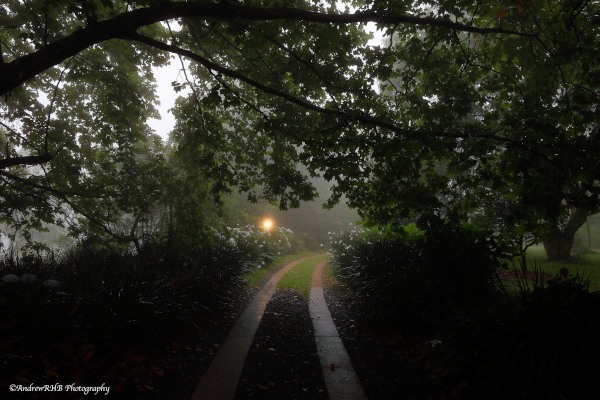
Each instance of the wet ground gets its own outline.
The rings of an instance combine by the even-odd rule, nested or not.
[[[236,392],[235,399],[328,399],[328,395],[315,342],[314,331],[307,300],[297,291],[287,289],[276,291],[266,309],[248,353]],[[359,318],[355,301],[350,294],[337,285],[330,277],[326,282],[325,297],[338,330],[368,398],[380,400],[393,399],[425,400],[433,398],[431,373],[421,361],[428,345],[423,338],[408,338],[372,332],[354,322]]]
[[[313,330],[307,302],[299,292],[289,289],[277,291],[267,306],[246,360],[235,399],[327,399],[327,394],[315,343]]]

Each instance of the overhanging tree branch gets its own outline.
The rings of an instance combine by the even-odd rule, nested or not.
[[[52,155],[48,154],[42,154],[44,155],[33,156],[29,156],[13,157],[0,160],[0,169],[5,169],[17,165],[38,165],[46,163],[52,160]]]
[[[45,191],[54,195],[58,197],[63,198],[67,196],[72,196],[89,198],[93,199],[102,198],[106,196],[104,195],[95,194],[93,190],[89,190],[85,192],[77,192],[61,190],[55,188],[51,186],[45,185],[22,177],[14,174],[10,172],[4,171],[0,168],[0,175],[10,180],[18,182],[22,184],[38,190]]]
[[[158,41],[154,39],[140,34],[135,33],[127,36],[128,39],[140,42],[158,49],[181,55],[196,61],[208,69],[242,81],[264,92],[283,99],[311,111],[333,116],[349,121],[353,121],[364,125],[384,128],[407,137],[418,137],[422,136],[457,139],[466,139],[471,138],[494,141],[509,144],[539,156],[559,171],[564,173],[561,167],[546,155],[527,145],[504,136],[485,134],[475,132],[463,133],[408,131],[399,127],[394,123],[375,116],[370,115],[360,110],[347,111],[322,107],[306,100],[300,99],[280,90],[271,87],[253,79],[237,71],[219,65],[189,50]]]
[[[213,3],[167,3],[133,10],[103,21],[96,22],[42,47],[38,50],[7,63],[0,63],[0,95],[5,94],[37,75],[94,45],[135,32],[138,28],[173,19],[189,17],[199,18],[229,20],[266,21],[283,20],[338,24],[362,23],[373,22],[383,24],[406,24],[456,30],[484,34],[503,34],[535,36],[531,33],[514,31],[500,28],[481,28],[454,22],[449,19],[388,14],[372,10],[348,14],[322,13],[286,7],[263,8],[230,4],[225,2]]]
[[[152,47],[172,53],[184,56],[197,62],[208,69],[218,72],[246,83],[264,92],[281,98],[306,109],[332,115],[343,117],[348,116],[344,111],[328,109],[317,105],[303,99],[298,98],[280,90],[271,87],[253,79],[237,71],[219,65],[192,51],[168,44],[140,34],[135,33],[127,35],[125,38],[137,41]]]
[[[128,236],[124,236],[113,232],[102,220],[98,218],[92,213],[86,211],[73,202],[69,197],[69,195],[77,195],[73,193],[68,193],[54,188],[50,186],[45,185],[26,179],[5,171],[0,170],[0,176],[9,179],[7,180],[18,182],[27,186],[33,189],[52,194],[69,206],[76,212],[83,216],[93,224],[97,226],[110,236],[119,241],[124,242],[128,242],[132,240],[132,238]]]

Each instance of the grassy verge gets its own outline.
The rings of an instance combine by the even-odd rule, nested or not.
[[[332,265],[328,265],[324,270],[324,277],[325,283],[329,282],[333,283],[337,283],[337,276],[334,270],[331,266]]]
[[[327,259],[327,254],[322,256],[303,261],[287,273],[279,282],[277,286],[278,289],[284,289],[288,288],[300,291],[305,298],[309,298],[313,271],[315,266],[319,263]]]
[[[267,276],[274,270],[281,266],[293,261],[299,258],[311,256],[319,254],[319,252],[315,251],[306,251],[302,252],[289,255],[284,256],[276,259],[264,268],[256,269],[244,275],[244,279],[249,286],[256,286]]]

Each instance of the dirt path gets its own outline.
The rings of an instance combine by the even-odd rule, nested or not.
[[[231,331],[223,343],[192,395],[192,400],[212,400],[233,399],[247,354],[267,305],[274,293],[278,282],[287,272],[304,260],[313,257],[307,257],[292,262],[286,265],[271,277],[271,278],[253,299],[234,325]]]
[[[236,323],[215,357],[192,396],[192,400],[257,399],[322,399],[367,400],[337,331],[323,297],[322,276],[326,261],[317,265],[313,274],[313,281],[309,303],[297,292],[290,290],[279,291],[274,295],[277,283],[287,272],[307,258],[303,258],[288,264],[275,274],[254,298]]]

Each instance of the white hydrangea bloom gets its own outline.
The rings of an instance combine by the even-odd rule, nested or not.
[[[3,276],[2,281],[6,283],[14,283],[19,282],[19,278],[17,275],[13,274],[7,274]]]
[[[49,279],[45,281],[44,280],[43,285],[50,288],[54,288],[60,286],[61,283],[58,281],[53,279]]]
[[[37,281],[37,279],[36,275],[32,274],[25,273],[21,275],[20,280],[21,282],[26,283],[33,283]]]

